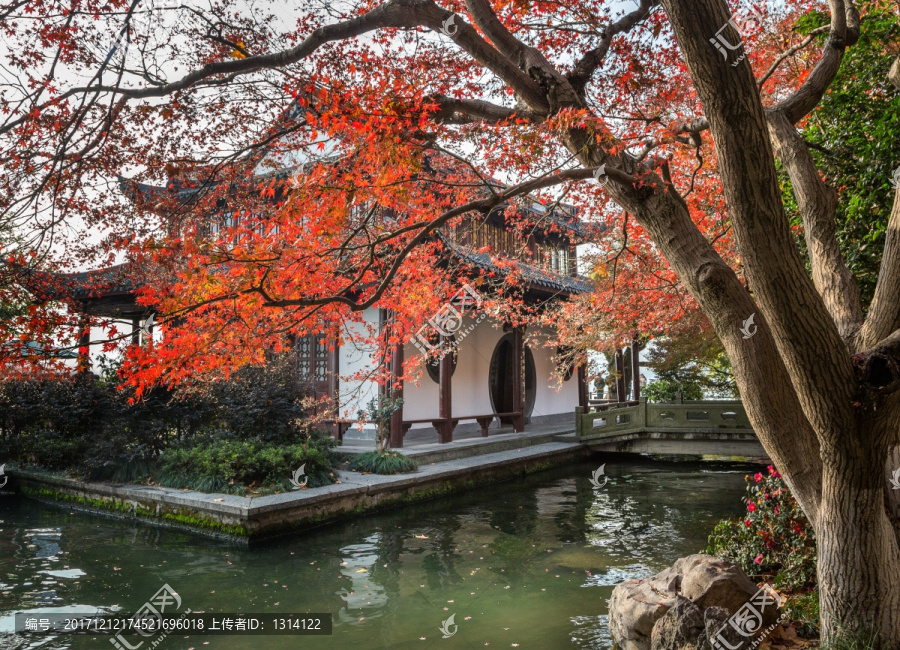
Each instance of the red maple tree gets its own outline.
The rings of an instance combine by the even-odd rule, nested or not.
[[[60,329],[84,327],[58,306],[78,299],[52,272],[94,268],[127,259],[146,287],[140,299],[162,315],[163,342],[131,350],[127,380],[140,386],[229,371],[310,332],[346,337],[344,326],[369,305],[392,310],[397,320],[383,346],[405,339],[474,269],[447,265],[447,242],[437,234],[466,216],[505,206],[519,217],[519,238],[538,225],[530,205],[576,206],[579,219],[598,225],[585,261],[596,292],[539,314],[517,301],[522,280],[514,261],[496,258],[494,270],[476,272],[491,288],[488,310],[510,320],[543,319],[559,326],[560,342],[584,350],[632,333],[672,333],[705,315],[727,351],[754,428],[817,530],[824,637],[834,640],[842,629],[877,631],[883,648],[900,649],[900,584],[888,578],[900,570],[898,502],[881,473],[897,456],[900,415],[900,299],[896,295],[900,244],[892,224],[876,296],[865,312],[835,239],[835,192],[821,179],[797,130],[822,97],[859,34],[859,12],[851,1],[725,4],[724,0],[644,0],[626,10],[609,1],[543,2],[401,0],[305,4],[286,18],[221,0],[204,9],[123,2],[24,0],[0,8],[8,68],[16,78],[2,93],[3,222],[16,237],[4,247],[3,300],[24,306],[0,325],[6,341],[50,341]],[[811,275],[804,267],[784,212],[775,166],[776,155],[792,180],[810,251]],[[739,328],[753,314],[759,330],[748,340]],[[7,361],[22,362],[21,346],[6,344]],[[210,238],[210,214],[223,221]]]

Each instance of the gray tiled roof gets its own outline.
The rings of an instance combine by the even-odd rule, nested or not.
[[[130,264],[125,263],[102,269],[72,273],[61,273],[30,271],[22,276],[21,283],[41,299],[58,300],[69,298],[82,299],[106,295],[130,293],[138,287],[129,276]]]
[[[593,290],[593,285],[590,280],[582,276],[566,276],[546,271],[538,267],[519,262],[518,268],[528,283],[542,288],[571,293],[586,293]],[[449,241],[446,237],[440,236],[443,243],[452,253],[456,257],[463,261],[483,269],[503,274],[507,272],[494,265],[490,255]]]

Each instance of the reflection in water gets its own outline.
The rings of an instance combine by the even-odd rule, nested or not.
[[[384,588],[377,584],[374,574],[374,568],[378,559],[377,549],[380,535],[376,534],[366,539],[367,543],[345,546],[339,550],[344,557],[341,572],[350,581],[350,585],[342,584],[338,594],[345,602],[346,606],[342,607],[335,618],[344,623],[358,622],[361,614],[378,615],[378,611],[387,604],[388,598]]]
[[[302,644],[314,648],[404,648],[453,647],[610,648],[605,611],[612,587],[626,578],[652,574],[682,556],[702,549],[716,520],[739,514],[745,467],[685,463],[607,462],[608,485],[596,489],[588,482],[596,464],[581,464],[548,471],[486,489],[316,529],[245,549],[179,532],[45,506],[14,497],[0,502],[0,615],[0,635],[11,628],[11,612],[40,608],[116,608],[132,613],[165,582],[179,592],[188,608],[210,612],[333,613],[334,636],[302,638]],[[162,647],[177,650],[208,648],[265,650],[297,647],[297,637],[169,637]],[[108,637],[54,639],[43,648],[109,648]],[[452,614],[459,630],[451,639],[442,639],[440,627]]]

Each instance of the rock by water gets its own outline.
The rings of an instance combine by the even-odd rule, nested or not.
[[[612,638],[622,650],[714,650],[712,640],[733,614],[742,608],[760,589],[730,560],[697,554],[677,560],[673,566],[647,579],[625,581],[614,588],[609,607],[609,625]],[[720,639],[736,650],[750,650],[753,635],[744,636],[728,624]],[[761,612],[762,624],[749,623],[756,634],[774,624],[779,614],[776,606],[770,606]]]

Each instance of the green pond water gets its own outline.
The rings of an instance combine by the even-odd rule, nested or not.
[[[333,636],[186,636],[173,632],[156,647],[172,650],[318,648],[610,648],[606,605],[614,585],[627,578],[650,576],[682,556],[702,550],[716,521],[742,513],[743,477],[752,467],[721,463],[607,462],[608,484],[598,489],[590,485],[591,474],[602,461],[557,468],[463,494],[376,514],[243,548],[189,534],[40,504],[20,497],[0,497],[0,630],[12,630],[11,611],[115,607],[134,613],[166,583],[182,598],[182,611],[278,613],[331,612],[334,622]],[[113,648],[109,636],[16,637],[0,635],[0,648]],[[441,624],[453,614],[457,629],[451,638],[442,638]]]

